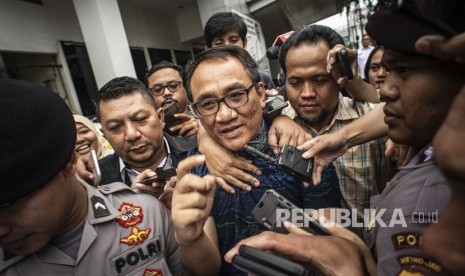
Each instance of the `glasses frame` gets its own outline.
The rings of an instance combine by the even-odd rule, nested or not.
[[[236,89],[227,94],[226,96],[216,99],[216,110],[212,113],[205,115],[198,111],[197,105],[202,102],[207,100],[211,101],[213,99],[207,99],[199,101],[196,102],[191,104],[192,109],[193,109],[198,116],[210,116],[215,114],[218,113],[220,107],[220,103],[224,102],[227,107],[232,109],[236,109],[241,107],[245,105],[249,102],[249,96],[250,92],[257,84],[257,82],[251,84],[248,88],[240,89]],[[240,91],[244,91],[246,94],[246,100],[243,104],[239,106],[231,107],[226,101],[226,100],[233,92],[237,92]]]
[[[155,96],[160,96],[164,94],[166,88],[167,89],[173,93],[180,90],[183,84],[182,81],[178,81],[172,80],[174,81],[170,81],[165,85],[161,85],[161,92],[156,92],[152,89],[156,86],[159,86],[157,85],[153,86],[150,90]],[[176,89],[172,90],[172,88],[170,88],[169,84],[175,82],[180,86]]]

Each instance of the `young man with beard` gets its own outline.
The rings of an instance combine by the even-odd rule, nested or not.
[[[262,111],[265,100],[265,89],[260,79],[255,62],[244,49],[233,46],[218,46],[200,53],[186,68],[183,78],[193,108],[206,131],[212,139],[238,156],[251,160],[260,169],[261,174],[256,176],[261,184],[247,192],[235,187],[234,193],[229,193],[218,186],[212,187],[206,179],[198,177],[210,174],[206,166],[197,167],[193,172],[199,176],[185,175],[191,180],[199,183],[200,190],[187,181],[180,179],[176,187],[173,198],[173,219],[180,246],[212,251],[212,247],[218,248],[221,257],[240,239],[251,236],[265,230],[264,226],[254,220],[251,212],[267,189],[273,189],[298,206],[315,209],[325,207],[338,206],[340,201],[340,193],[335,175],[323,184],[317,187],[312,186],[305,188],[302,181],[276,168],[274,163],[262,157],[254,156],[243,149],[247,145],[263,153],[276,157],[268,145],[267,136],[268,127],[264,121]],[[235,268],[223,263],[220,275],[226,275],[239,273]],[[190,158],[189,162],[195,163]]]
[[[380,92],[381,99],[386,102],[384,109],[384,121],[388,127],[380,123],[380,109],[374,110],[361,119],[335,133],[315,138],[301,147],[309,149],[307,156],[316,156],[322,166],[348,147],[386,133],[395,142],[411,146],[416,153],[408,164],[400,168],[381,195],[372,198],[372,206],[380,216],[366,225],[365,245],[339,228],[333,230],[334,237],[307,237],[300,235],[289,236],[267,233],[242,242],[265,250],[270,249],[301,261],[306,260],[321,270],[338,275],[351,275],[367,273],[383,275],[404,274],[447,274],[447,267],[457,274],[461,274],[459,260],[463,258],[463,247],[443,232],[448,228],[453,236],[461,240],[456,228],[464,228],[458,217],[463,214],[458,209],[457,196],[464,195],[456,181],[464,179],[459,171],[462,163],[445,156],[447,151],[453,152],[452,145],[438,144],[441,140],[453,144],[462,136],[458,126],[448,133],[442,132],[458,122],[451,119],[464,114],[456,109],[462,106],[462,92],[456,101],[434,145],[439,147],[438,159],[443,167],[455,192],[450,207],[446,209],[450,196],[450,190],[434,159],[437,151],[431,145],[459,90],[464,84],[463,76],[465,72],[464,65],[449,61],[444,61],[425,55],[415,49],[415,41],[421,36],[444,33],[442,31],[416,18],[388,9],[381,9],[371,16],[366,28],[368,33],[387,49],[382,61],[389,73]],[[390,225],[394,213],[400,211],[404,219],[401,224]],[[443,266],[422,250],[421,245],[444,262]],[[318,250],[330,243],[341,250]],[[444,229],[433,224],[438,213]],[[430,232],[423,241],[423,232],[430,226]],[[401,34],[397,30],[401,26],[410,30]],[[228,256],[228,261],[237,251],[237,247]],[[368,253],[370,249],[378,265]],[[448,256],[447,247],[451,249],[452,256]]]
[[[342,37],[331,28],[320,25],[306,25],[293,33],[282,45],[279,55],[279,60],[286,77],[286,89],[289,101],[296,114],[293,119],[315,137],[324,134],[334,132],[357,119],[374,108],[373,104],[358,101],[342,96],[340,87],[335,80],[335,71],[332,75],[327,70],[328,65],[327,56],[331,49],[345,45]],[[389,160],[384,156],[385,146],[385,139],[381,138],[352,148],[334,162],[340,182],[340,186],[343,197],[343,207],[350,209],[356,209],[359,219],[363,220],[364,209],[369,207],[369,200],[372,195],[379,194],[383,189],[392,172]],[[360,78],[356,77],[352,82],[363,82]]]
[[[193,115],[188,111],[188,101],[185,89],[181,79],[182,67],[167,61],[162,61],[151,68],[145,77],[145,83],[152,93],[157,106],[165,108],[169,105],[175,103],[178,111],[178,113],[173,116],[182,122],[174,126],[170,126],[168,130],[166,125],[164,131],[164,136],[167,140],[172,150],[181,160],[185,158],[189,149],[197,147],[197,137],[198,125]]]

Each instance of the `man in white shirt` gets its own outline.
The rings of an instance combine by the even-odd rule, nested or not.
[[[365,79],[364,71],[367,60],[371,52],[374,48],[371,44],[372,43],[372,39],[371,38],[368,34],[364,34],[362,37],[362,45],[363,47],[358,50],[358,62],[359,74],[362,79]]]

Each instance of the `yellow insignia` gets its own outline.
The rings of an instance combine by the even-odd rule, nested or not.
[[[121,238],[120,242],[129,245],[133,245],[141,243],[148,238],[149,233],[151,232],[151,228],[147,228],[143,230],[141,230],[135,226],[136,227],[132,227],[131,232],[131,234],[126,237]]]

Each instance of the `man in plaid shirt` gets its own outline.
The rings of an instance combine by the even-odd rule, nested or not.
[[[376,106],[376,104],[358,101],[345,97],[341,93],[341,88],[335,80],[332,74],[327,72],[327,56],[329,51],[337,45],[341,47],[344,43],[342,37],[329,27],[318,25],[306,25],[292,34],[281,47],[279,58],[280,64],[286,76],[286,89],[289,101],[294,112],[286,112],[289,116],[314,136],[334,132],[365,114]],[[371,196],[381,193],[386,183],[390,178],[392,170],[389,161],[384,155],[386,137],[351,148],[334,162],[338,176],[343,199],[342,206],[351,209],[357,209],[359,221],[363,222],[363,210],[369,207],[369,200]],[[353,83],[363,82],[359,77],[355,76]]]

